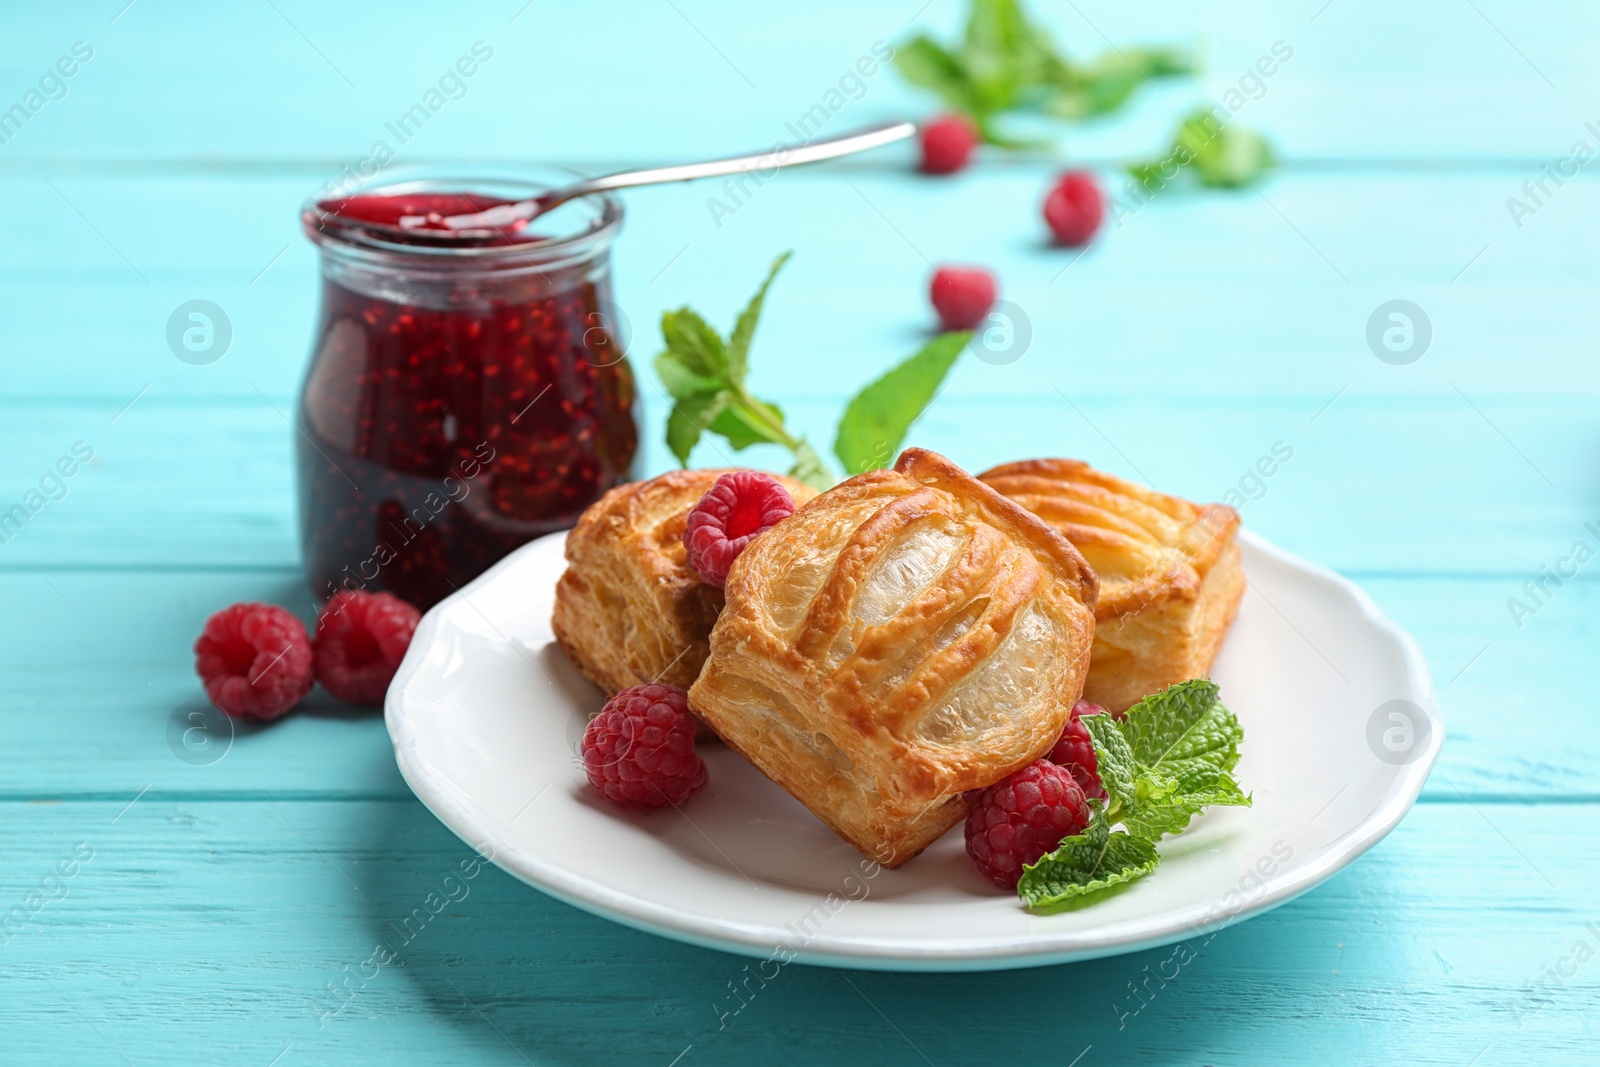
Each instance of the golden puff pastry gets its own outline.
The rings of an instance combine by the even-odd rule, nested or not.
[[[1197,505],[1106,474],[1072,459],[1041,459],[998,466],[978,477],[1047,521],[1081,551],[1100,578],[1093,657],[1083,697],[1118,712],[1167,685],[1208,674],[1239,605],[1245,583],[1237,540],[1239,517],[1233,509],[1219,504]]]
[[[689,697],[691,706],[722,738],[864,854],[890,868],[905,863],[967,814],[974,795],[1048,751],[1061,732],[1088,670],[1097,580],[1081,555],[1050,527],[935,453],[910,448],[892,468],[855,476],[807,504],[744,551],[730,569],[726,606],[711,635],[711,654]]]
[[[556,639],[578,671],[610,694],[627,687],[659,681],[687,689],[698,675],[707,653],[709,635],[723,603],[722,591],[703,582],[687,563],[682,537],[688,513],[725,470],[681,470],[613,489],[584,512],[565,542],[567,567],[557,585],[552,624]],[[775,475],[798,504],[816,495],[816,491],[796,480]]]

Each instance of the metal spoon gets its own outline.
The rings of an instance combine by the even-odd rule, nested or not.
[[[917,131],[914,123],[900,121],[880,124],[847,134],[789,149],[775,148],[764,152],[701,162],[621,172],[578,182],[521,202],[497,206],[481,212],[446,216],[432,215],[401,216],[398,223],[404,229],[448,229],[462,237],[487,235],[498,229],[520,229],[530,221],[575,198],[618,189],[736,174],[757,168],[762,171],[822,161],[871,149],[909,137]]]

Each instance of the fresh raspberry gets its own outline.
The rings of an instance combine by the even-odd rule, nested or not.
[[[281,607],[259,603],[236,603],[210,616],[195,644],[196,670],[213,705],[232,717],[273,720],[290,710],[307,694],[313,684],[313,653],[305,628],[299,619]]]
[[[1072,710],[1068,724],[1050,752],[1045,759],[1069,771],[1088,799],[1106,799],[1107,795],[1098,771],[1098,763],[1089,732],[1081,720],[1085,716],[1108,713],[1104,707],[1085,700],[1078,700]]]
[[[357,705],[381,705],[387,690],[405,654],[421,616],[414,606],[389,593],[342,590],[328,601],[319,617],[314,645],[316,678],[335,697]]]
[[[1015,890],[1024,868],[1057,847],[1062,839],[1080,833],[1087,825],[1091,814],[1082,790],[1068,771],[1045,760],[1038,760],[985,791],[977,807],[969,814],[965,826],[966,850],[983,875],[1003,889]]]
[[[958,114],[947,114],[924,123],[920,130],[920,142],[922,154],[921,167],[923,172],[931,174],[947,174],[961,170],[967,165],[979,139],[978,131],[966,117]]]
[[[997,284],[993,274],[982,268],[943,266],[936,270],[930,286],[930,298],[944,330],[971,330],[980,325],[987,317],[997,298]]]
[[[1095,177],[1087,171],[1073,171],[1063,174],[1047,196],[1043,208],[1044,217],[1058,245],[1079,246],[1088,243],[1100,226],[1104,212],[1104,198]]]
[[[652,684],[627,688],[614,695],[588,724],[581,743],[582,757],[590,783],[610,800],[625,806],[651,808],[681,804],[702,791],[708,783],[707,767],[695,750],[696,721],[688,709],[686,692],[674,685]]]
[[[689,513],[683,536],[689,564],[707,584],[722,588],[733,561],[754,538],[793,513],[794,502],[787,490],[771,476],[757,471],[739,470],[722,474]]]

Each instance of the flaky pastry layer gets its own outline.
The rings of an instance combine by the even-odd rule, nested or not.
[[[682,537],[688,513],[725,470],[679,470],[612,489],[584,512],[565,542],[566,570],[558,582],[552,624],[558,642],[579,671],[609,694],[628,687],[658,681],[686,689],[695,681],[708,652],[708,639],[723,602],[722,591],[703,582],[688,565]],[[816,496],[815,490],[792,478],[776,476],[799,504]]]
[[[689,695],[692,708],[726,741],[864,854],[891,868],[906,862],[966,815],[974,794],[1047,752],[1061,731],[1087,676],[1094,624],[1096,577],[1079,552],[1049,526],[935,453],[911,448],[893,467],[845,480],[751,543],[730,569],[725,607],[711,634],[709,659]]]
[[[1234,509],[1218,504],[1198,505],[1104,473],[1073,459],[1040,459],[1002,465],[980,474],[980,479],[1048,522],[1080,550],[1100,579],[1094,649],[1084,697],[1118,711],[1167,686],[1209,673],[1246,586],[1237,541],[1239,518]]]

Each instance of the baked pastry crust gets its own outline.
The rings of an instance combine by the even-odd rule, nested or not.
[[[1118,712],[1167,685],[1208,674],[1236,612],[1246,584],[1236,535],[1241,521],[1234,509],[1218,504],[1197,505],[1096,470],[1075,459],[1041,459],[1001,465],[978,477],[1050,523],[1083,553],[1100,578],[1093,657],[1083,697]]]
[[[682,536],[689,512],[725,470],[676,470],[649,480],[615,487],[584,512],[566,540],[567,569],[557,583],[552,625],[558,642],[578,671],[607,692],[658,681],[687,689],[697,677],[708,652],[708,638],[723,603],[722,591],[703,582],[687,563]],[[815,490],[794,479],[775,475],[799,504],[817,495]]]
[[[747,548],[730,568],[726,606],[711,634],[711,654],[689,697],[692,708],[727,742],[863,853],[887,867],[900,866],[966,816],[976,793],[1044,754],[1061,733],[1089,669],[1096,577],[1077,550],[1047,525],[935,453],[910,448],[892,468],[855,476],[818,497]]]

